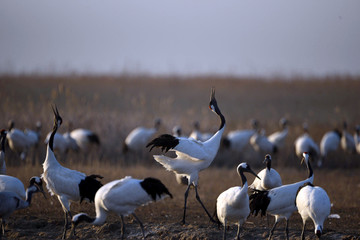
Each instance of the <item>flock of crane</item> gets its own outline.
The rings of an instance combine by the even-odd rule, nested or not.
[[[240,132],[231,132],[223,139],[226,122],[215,97],[215,88],[211,92],[209,107],[220,119],[220,126],[216,133],[201,140],[195,140],[200,136],[184,137],[174,134],[163,134],[150,141],[146,140],[155,133],[160,123],[156,122],[156,127],[145,137],[138,134],[145,129],[137,129],[130,133],[124,144],[124,151],[131,149],[136,150],[133,145],[137,141],[141,141],[151,152],[153,148],[159,148],[164,154],[152,156],[167,170],[174,172],[179,181],[187,186],[184,196],[184,204],[182,222],[185,224],[188,193],[193,185],[196,194],[196,198],[212,222],[224,225],[223,239],[225,239],[228,224],[233,223],[238,225],[237,239],[240,239],[241,227],[251,213],[264,215],[268,214],[275,216],[275,223],[271,229],[269,235],[270,240],[278,222],[282,219],[286,220],[286,236],[289,240],[288,223],[293,212],[298,211],[303,220],[302,239],[304,239],[305,223],[310,218],[314,223],[315,233],[319,238],[323,231],[323,224],[330,213],[330,200],[324,189],[313,185],[314,175],[310,160],[320,155],[320,150],[313,148],[310,136],[306,133],[297,139],[295,144],[297,150],[308,170],[308,176],[305,180],[290,184],[283,185],[280,176],[271,166],[271,154],[265,154],[266,168],[257,174],[253,172],[249,164],[244,162],[238,165],[237,170],[243,185],[230,188],[219,195],[216,204],[216,214],[212,216],[203,203],[198,192],[199,172],[209,167],[217,154],[222,142],[227,147],[233,147],[242,139],[246,139],[263,151],[273,153],[278,147],[282,147],[287,134],[287,120],[280,120],[283,130],[266,138],[257,128],[258,123],[253,121],[253,129]],[[143,179],[136,179],[128,176],[122,179],[112,181],[104,185],[101,182],[102,177],[96,174],[88,175],[62,166],[54,155],[57,131],[63,123],[57,107],[53,107],[54,119],[53,129],[47,139],[47,148],[41,177],[32,177],[26,190],[19,179],[6,175],[6,168],[4,164],[0,177],[0,216],[2,220],[2,234],[5,235],[5,220],[16,210],[30,206],[32,194],[39,192],[44,193],[42,185],[44,181],[50,194],[57,197],[64,212],[65,222],[61,238],[66,239],[70,219],[72,227],[70,235],[75,235],[76,226],[81,222],[85,222],[95,225],[101,225],[105,222],[109,211],[120,215],[122,239],[124,235],[124,217],[131,214],[139,224],[145,239],[144,225],[134,212],[137,207],[162,199],[168,196],[172,198],[172,194],[160,180],[150,177]],[[70,202],[81,202],[85,200],[95,203],[96,217],[91,217],[85,213],[80,213],[73,216],[70,210]],[[9,147],[13,144],[10,137],[12,130],[1,130],[0,161],[5,164],[5,141],[9,140]],[[327,147],[326,142],[343,143],[342,138],[341,134],[326,134],[327,138],[321,144],[321,155],[325,156],[322,149],[334,150],[334,147]],[[256,176],[254,182],[248,186],[245,173],[250,173]],[[87,138],[99,143],[99,139],[90,132],[86,133],[92,136]],[[70,136],[74,139],[86,131],[78,131]],[[352,138],[355,148],[359,146],[359,134],[356,139]],[[172,157],[165,155],[169,151],[174,151],[177,157]],[[20,156],[27,153],[18,149]],[[348,143],[344,140],[345,147]]]

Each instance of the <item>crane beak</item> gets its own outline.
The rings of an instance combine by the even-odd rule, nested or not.
[[[250,169],[249,172],[254,175],[254,176],[260,180],[262,179],[254,172],[254,171]]]
[[[36,184],[39,190],[39,193],[40,191],[43,195],[46,200],[47,198],[43,189],[42,185],[40,185]]]
[[[211,92],[211,94],[210,101],[215,99],[215,87],[212,87]]]

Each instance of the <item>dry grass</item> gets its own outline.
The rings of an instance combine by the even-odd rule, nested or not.
[[[274,165],[282,175],[284,184],[300,180],[306,176],[304,168],[293,156],[293,143],[296,137],[301,134],[303,121],[308,121],[311,134],[318,144],[324,133],[336,127],[341,128],[342,120],[347,120],[351,129],[360,122],[360,114],[358,110],[360,82],[358,78],[336,77],[325,79],[295,79],[284,81],[273,79],[239,79],[207,77],[197,79],[128,77],[87,77],[81,76],[57,77],[18,76],[20,77],[0,77],[0,128],[7,128],[7,120],[14,119],[18,129],[33,128],[37,119],[43,123],[42,136],[44,137],[52,128],[53,118],[50,105],[56,103],[64,122],[59,132],[65,132],[69,121],[73,123],[74,128],[81,127],[92,129],[100,135],[104,156],[100,162],[97,154],[92,154],[89,162],[84,164],[78,155],[71,153],[65,166],[88,173],[95,173],[105,176],[104,183],[129,175],[138,178],[152,176],[163,180],[174,195],[174,199],[170,199],[138,209],[138,214],[144,221],[150,239],[164,238],[171,239],[216,239],[221,237],[221,230],[209,225],[207,218],[199,207],[191,191],[188,214],[189,224],[182,226],[177,222],[181,219],[184,187],[177,185],[172,173],[166,171],[153,160],[151,155],[145,151],[143,158],[124,156],[121,151],[123,141],[128,133],[135,127],[142,125],[150,127],[156,118],[161,118],[164,124],[159,133],[169,133],[174,125],[181,125],[185,134],[191,133],[193,120],[200,120],[202,130],[216,131],[219,123],[217,117],[207,109],[211,85],[215,86],[218,103],[227,121],[227,132],[239,128],[248,128],[250,118],[257,118],[268,134],[278,129],[278,120],[285,115],[291,122],[286,148],[275,157]],[[332,154],[331,162],[327,162],[324,169],[315,169],[315,184],[325,187],[334,205],[332,212],[341,214],[341,220],[331,219],[325,224],[326,233],[323,239],[359,239],[360,179],[359,174],[360,160],[359,155],[347,155],[340,152]],[[63,213],[57,200],[53,197],[46,200],[37,195],[31,208],[16,213],[12,218],[7,235],[14,239],[51,239],[59,237],[63,222]],[[234,169],[239,162],[247,160],[259,171],[262,156],[235,155],[221,149],[211,168],[206,170],[200,174],[200,193],[205,204],[212,211],[218,194],[230,187],[241,183]],[[45,145],[41,145],[36,166],[19,162],[14,154],[7,150],[8,173],[18,177],[25,183],[31,176],[41,174],[45,150]],[[82,238],[115,238],[120,231],[116,216],[111,216],[106,226],[102,229],[85,226],[79,228]],[[245,227],[244,239],[265,238],[267,230],[263,219],[250,217]],[[295,213],[291,228],[292,238],[299,236],[301,227],[300,217]],[[72,212],[86,211],[94,215],[93,205],[74,204]],[[138,238],[138,225],[128,224],[129,238],[134,239]],[[312,227],[308,223],[308,233],[310,236]],[[231,232],[234,237],[237,230],[232,227]],[[282,230],[276,233],[282,237]],[[141,164],[130,164],[134,161]]]

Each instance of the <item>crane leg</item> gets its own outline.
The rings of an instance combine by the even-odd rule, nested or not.
[[[145,234],[143,225],[139,218],[134,214],[136,213],[132,213],[132,214],[136,220],[139,224],[141,228],[143,236],[144,240],[145,238]]]
[[[286,239],[289,240],[289,228],[288,230],[289,219],[286,219],[286,228],[285,229]]]
[[[225,218],[224,225],[223,238],[223,240],[226,240],[226,226],[227,222]]]
[[[239,223],[238,227],[237,236],[237,240],[240,240],[241,224]]]
[[[209,217],[212,222],[216,223],[216,222],[212,217],[205,207],[201,200],[199,194],[198,196],[197,186],[195,186],[196,198],[203,208]]]
[[[278,222],[276,220],[275,222],[271,230],[270,229],[270,233],[268,239],[269,240],[270,240],[272,236]]]
[[[189,184],[185,192],[184,199],[185,197],[184,202],[184,211],[183,216],[182,223],[185,224],[185,220],[186,212],[187,201],[189,190],[191,185]]]
[[[305,226],[306,222],[304,220],[303,225],[301,236],[301,240],[305,240],[305,235],[304,234],[305,230]]]
[[[125,226],[124,219],[123,215],[120,215],[121,221],[121,239],[124,239],[125,230]]]

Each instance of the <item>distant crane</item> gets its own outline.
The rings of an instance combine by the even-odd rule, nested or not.
[[[271,153],[273,154],[277,153],[277,146],[270,142],[265,133],[265,131],[263,128],[260,132],[259,129],[255,134],[251,136],[250,140],[250,144],[251,144],[255,151],[261,154]]]
[[[127,153],[129,151],[137,152],[141,151],[145,148],[146,144],[155,133],[157,132],[161,125],[161,120],[156,118],[154,128],[138,127],[132,130],[126,138],[123,145],[123,153]]]
[[[32,160],[32,165],[35,165],[36,157],[37,152],[41,136],[41,128],[42,126],[40,121],[37,121],[35,130],[27,129],[25,129],[24,133],[27,139],[29,146],[29,150],[32,149],[32,155],[33,153]]]
[[[277,150],[284,147],[288,134],[288,120],[285,118],[281,118],[279,122],[279,123],[281,130],[279,131],[277,131],[268,136],[268,140],[275,146]]]
[[[329,131],[324,134],[322,138],[320,143],[320,147],[321,159],[320,158],[317,165],[320,167],[326,159],[329,153],[332,152],[336,151],[339,148],[341,136],[342,135],[340,131],[336,129],[335,130]]]
[[[343,126],[343,128],[341,140],[341,146],[344,151],[348,153],[356,153],[356,149],[355,142],[353,137],[347,130],[347,123],[348,122],[344,121]]]
[[[70,137],[75,140],[77,146],[84,156],[84,158],[86,161],[88,156],[90,149],[91,151],[92,146],[100,146],[101,144],[100,139],[98,135],[92,131],[88,129],[78,128],[79,129],[75,129],[70,132]],[[101,159],[101,153],[99,156],[100,156]]]
[[[51,195],[56,195],[58,198],[65,214],[65,223],[62,238],[65,239],[68,222],[68,214],[72,218],[70,210],[70,201],[81,201],[87,198],[90,202],[94,201],[94,198],[97,191],[102,185],[96,178],[102,178],[101,176],[95,175],[86,176],[84,173],[66,168],[60,165],[55,156],[53,151],[54,137],[57,130],[63,121],[57,109],[52,108],[55,116],[53,131],[52,131],[47,148],[47,153],[43,165],[44,172],[42,175],[43,180],[44,180]]]
[[[329,197],[324,189],[320,187],[316,186],[308,182],[301,186],[298,190],[296,198],[296,204],[298,211],[302,218],[303,222],[303,226],[301,235],[301,239],[305,240],[305,234],[304,236],[305,228],[306,220],[310,219],[313,221],[315,229],[314,231],[317,237],[320,238],[322,234],[324,221],[327,219],[330,214],[331,205]]]
[[[9,124],[9,129],[7,133],[7,138],[9,146],[11,150],[19,155],[20,159],[24,161],[25,160],[30,147],[30,144],[24,132],[14,127],[15,125],[14,121],[10,119]]]
[[[1,231],[3,237],[5,234],[5,227],[6,219],[16,210],[26,208],[30,206],[33,192],[34,193],[43,191],[35,184],[30,184],[26,191],[26,200],[24,200],[20,197],[16,193],[7,191],[3,192],[0,192],[0,217],[2,218],[1,227]]]
[[[305,161],[308,169],[308,178],[302,181],[297,182],[292,184],[283,185],[272,189],[263,191],[259,191],[255,190],[253,194],[250,197],[250,208],[252,213],[256,216],[259,211],[261,211],[261,215],[268,213],[275,216],[275,222],[270,232],[268,239],[270,240],[277,224],[283,217],[286,221],[285,234],[287,239],[289,239],[289,232],[288,227],[289,219],[293,212],[297,210],[295,203],[296,197],[296,193],[300,186],[307,182],[313,183],[313,179],[314,177],[312,168],[310,162],[308,153],[303,153],[303,158],[302,162]]]
[[[257,131],[259,123],[256,119],[252,119],[251,122],[252,129],[238,130],[230,131],[227,135],[223,140],[222,143],[224,147],[232,150],[238,152],[242,152],[245,147],[249,144],[250,139]]]
[[[217,199],[216,207],[216,211],[218,220],[224,225],[223,239],[226,240],[226,230],[228,222],[236,223],[238,226],[237,239],[240,239],[240,230],[242,225],[246,220],[250,213],[249,203],[248,188],[248,184],[244,172],[248,172],[260,179],[251,169],[247,163],[243,162],[237,166],[237,171],[242,181],[242,187],[238,186],[230,188],[220,194]]]
[[[356,150],[359,155],[360,153],[360,125],[357,125],[355,129],[354,140],[354,141],[356,145]]]
[[[298,158],[302,158],[303,153],[306,152],[311,156],[312,160],[314,160],[318,159],[320,155],[320,151],[319,147],[311,137],[309,134],[308,128],[308,124],[306,123],[303,124],[303,129],[304,133],[295,140],[294,144],[295,148],[295,152],[298,157]]]
[[[270,154],[267,154],[264,159],[264,163],[266,163],[266,168],[260,171],[260,172],[256,175],[260,177],[255,179],[253,182],[249,187],[249,188],[259,190],[268,190],[277,187],[281,186],[282,184],[281,176],[279,174],[275,169],[271,168],[271,163],[272,159]]]
[[[107,183],[98,190],[95,196],[95,202],[96,218],[91,218],[85,213],[76,214],[72,219],[72,234],[75,234],[75,228],[79,223],[84,221],[94,225],[103,225],[109,212],[113,212],[119,215],[121,219],[121,239],[123,239],[125,230],[124,223],[124,216],[132,214],[139,224],[141,228],[143,237],[145,240],[145,234],[143,225],[139,218],[135,215],[134,211],[138,207],[163,198],[168,195],[172,198],[171,194],[166,187],[160,180],[154,178],[136,179],[128,176],[124,178]]]
[[[150,151],[155,147],[161,148],[161,150],[166,152],[170,150],[175,152],[177,156],[175,159],[164,155],[154,155],[154,159],[161,164],[168,170],[187,177],[188,179],[188,185],[185,192],[184,211],[182,222],[185,223],[187,200],[188,195],[191,185],[195,187],[196,198],[212,221],[214,221],[202,202],[198,193],[197,187],[198,185],[198,176],[199,172],[209,167],[216,155],[220,146],[221,138],[225,128],[225,118],[222,114],[217,104],[215,97],[215,89],[212,88],[209,107],[212,111],[218,115],[221,121],[219,129],[209,140],[203,142],[190,138],[178,138],[168,134],[164,134],[154,139],[145,146],[150,147]]]

